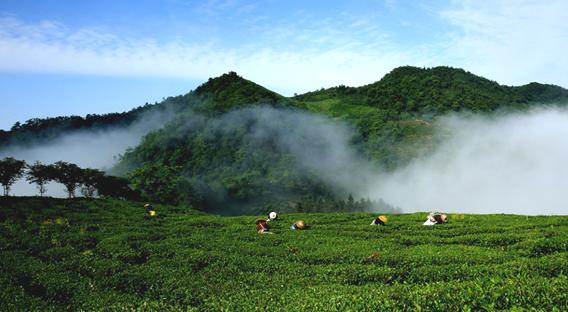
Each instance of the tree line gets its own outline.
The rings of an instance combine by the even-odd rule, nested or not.
[[[81,168],[75,164],[59,161],[52,164],[44,164],[38,161],[28,165],[24,160],[19,160],[12,157],[7,157],[0,160],[0,183],[3,188],[3,195],[8,196],[14,183],[23,177],[31,184],[35,184],[38,190],[40,196],[44,196],[47,191],[47,184],[53,181],[63,185],[69,198],[75,198],[78,189],[83,197],[91,198],[96,196],[103,197],[131,199],[137,199],[139,195],[128,186],[128,180],[124,178],[114,176],[110,176],[99,170],[88,168]]]
[[[400,213],[403,211],[398,207],[394,206],[386,202],[381,198],[377,200],[371,200],[367,198],[354,199],[353,195],[349,193],[347,199],[336,198],[328,196],[316,196],[310,195],[302,197],[298,201],[294,203],[294,207],[297,212],[305,213],[324,212],[358,212],[379,211],[387,213]]]

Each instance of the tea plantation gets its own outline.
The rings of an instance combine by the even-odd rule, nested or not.
[[[568,216],[467,215],[451,214],[449,223],[430,227],[422,226],[426,213],[391,215],[386,227],[369,227],[374,213],[333,213],[281,215],[278,221],[270,222],[274,235],[258,235],[253,224],[258,216],[227,217],[203,214],[183,207],[154,205],[159,215],[154,218],[147,218],[141,203],[113,200],[14,198],[0,198],[0,302],[2,311],[202,311],[280,311],[406,311],[436,311],[525,310],[568,311]],[[289,227],[296,219],[303,219],[311,226],[307,231],[292,231]]]

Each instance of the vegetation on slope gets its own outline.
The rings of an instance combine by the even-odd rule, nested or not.
[[[146,106],[136,108],[128,112],[106,114],[100,115],[94,114],[90,114],[84,117],[76,116],[71,116],[48,118],[36,118],[30,119],[23,123],[18,122],[13,125],[9,131],[0,130],[0,147],[7,146],[12,144],[23,145],[31,145],[37,143],[43,143],[56,138],[64,134],[68,134],[74,131],[83,130],[101,130],[121,126],[128,126],[140,118],[142,113],[151,109],[152,105],[146,103]]]
[[[303,195],[345,200],[349,191],[335,188],[318,173],[298,165],[298,156],[282,145],[282,137],[286,136],[307,147],[321,144],[326,135],[314,135],[308,132],[317,132],[318,118],[290,118],[291,115],[303,114],[307,116],[325,115],[332,118],[339,127],[346,123],[354,127],[350,148],[364,155],[367,161],[385,170],[391,170],[433,150],[437,144],[433,126],[433,117],[451,111],[491,112],[500,109],[519,109],[528,107],[531,100],[539,99],[556,100],[568,99],[568,91],[557,87],[533,84],[523,88],[507,87],[458,69],[443,67],[428,69],[402,67],[394,70],[376,83],[358,88],[341,86],[300,95],[286,101],[280,96],[239,76],[233,72],[210,80],[196,89],[194,94],[204,99],[165,127],[147,136],[139,146],[124,155],[118,169],[129,173],[138,183],[147,180],[152,184],[159,176],[175,181],[180,187],[166,186],[168,196],[158,187],[145,188],[148,198],[163,199],[169,202],[180,202],[180,196],[209,211],[243,211],[243,207],[250,207],[249,213],[264,205],[290,200],[295,201]],[[259,107],[263,102],[278,108],[276,112]],[[317,150],[312,157],[324,157],[327,151]],[[306,129],[302,136],[293,136],[296,129]],[[335,132],[339,130],[331,128],[325,130]],[[305,110],[315,115],[304,114]],[[266,115],[273,119],[266,120]]]
[[[0,266],[0,301],[5,311],[33,311],[87,310],[92,311],[159,310],[328,311],[332,310],[405,311],[443,311],[520,310],[564,311],[568,309],[568,281],[566,264],[568,260],[568,219],[564,216],[464,215],[451,213],[448,224],[430,227],[421,226],[426,214],[389,215],[389,223],[384,227],[372,227],[368,225],[375,216],[367,213],[281,214],[278,221],[270,222],[274,235],[258,235],[254,228],[255,217],[225,217],[203,214],[181,207],[154,205],[158,213],[156,218],[147,218],[141,203],[111,200],[73,200],[26,198],[0,198],[0,262],[7,265]],[[307,231],[292,231],[288,227],[299,218],[311,225]]]
[[[277,104],[284,101],[284,97],[257,84],[241,77],[236,73],[231,71],[216,78],[209,78],[209,80],[196,88],[194,94],[203,98],[205,103],[205,107],[208,111],[217,112],[223,112],[231,109],[237,107],[254,104]]]
[[[340,86],[286,98],[239,76],[234,71],[209,80],[187,95],[166,98],[162,103],[123,114],[82,119],[61,119],[32,120],[9,131],[0,133],[0,142],[27,142],[34,138],[52,137],[76,129],[123,125],[133,122],[139,111],[150,113],[157,110],[171,111],[177,116],[161,129],[147,135],[139,146],[126,152],[114,171],[130,178],[130,182],[149,198],[171,203],[188,202],[205,210],[216,211],[220,207],[234,214],[244,207],[251,208],[250,212],[266,205],[300,200],[301,195],[344,201],[349,194],[321,177],[321,173],[299,165],[298,157],[280,143],[289,133],[306,128],[305,136],[290,136],[306,147],[324,145],[319,136],[308,133],[320,120],[313,116],[327,116],[340,127],[351,126],[350,147],[375,166],[384,170],[393,170],[434,149],[440,138],[434,136],[435,130],[432,125],[436,117],[449,112],[462,111],[490,113],[501,110],[523,109],[542,103],[565,103],[568,99],[568,90],[556,86],[534,83],[519,87],[503,86],[460,69],[441,67],[426,69],[407,66],[395,69],[377,82],[361,87]],[[267,107],[274,108],[273,120],[261,119]],[[299,114],[314,117],[302,120],[285,117]],[[278,132],[271,128],[272,124],[280,125]],[[313,154],[314,158],[322,157],[322,152]]]
[[[409,66],[396,68],[386,75],[380,81],[361,87],[350,87],[340,86],[299,95],[294,99],[305,102],[309,102],[333,99],[338,99],[345,103],[370,106],[394,112],[396,116],[406,116],[414,114],[433,116],[453,111],[488,112],[506,108],[523,108],[530,104],[564,102],[568,101],[568,90],[557,86],[534,83],[518,87],[501,86],[496,82],[475,75],[464,70],[444,66],[427,69]]]

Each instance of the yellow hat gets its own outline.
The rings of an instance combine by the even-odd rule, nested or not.
[[[377,217],[381,222],[386,223],[388,222],[388,218],[386,216],[382,215],[381,215]]]
[[[295,222],[295,227],[299,229],[305,229],[306,227],[306,225],[304,221],[303,220],[299,220]]]
[[[440,217],[442,222],[445,223],[446,223],[448,219],[446,214],[441,214],[441,215]]]
[[[156,215],[156,211],[152,210],[150,210],[149,213],[150,216],[155,216]]]

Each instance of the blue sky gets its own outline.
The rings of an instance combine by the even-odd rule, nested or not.
[[[341,84],[356,86],[374,82],[397,66],[410,65],[431,67],[441,65],[460,67],[503,84],[518,85],[536,81],[568,87],[568,56],[568,2],[563,0],[539,1],[474,1],[462,0],[440,1],[401,1],[395,0],[339,1],[219,0],[201,1],[167,0],[162,1],[98,0],[69,1],[65,0],[0,1],[0,128],[7,129],[16,122],[31,118],[76,114],[119,112],[169,96],[187,93],[208,78],[233,70],[245,77],[283,94],[288,95]]]

